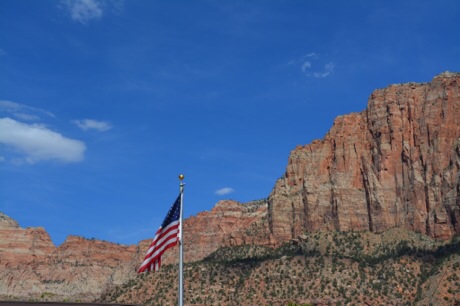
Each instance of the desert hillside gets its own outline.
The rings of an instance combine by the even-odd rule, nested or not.
[[[393,229],[380,234],[365,232],[333,232],[323,231],[301,235],[299,239],[275,248],[256,245],[244,245],[236,247],[222,247],[202,261],[186,264],[184,268],[184,304],[189,305],[458,305],[460,301],[460,238],[453,239],[447,243],[402,229]],[[158,273],[145,274],[111,290],[104,293],[100,301],[114,303],[137,303],[145,305],[176,305],[178,272],[177,265],[170,265]]]

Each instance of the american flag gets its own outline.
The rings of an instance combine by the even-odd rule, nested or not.
[[[138,271],[139,274],[145,271],[158,271],[161,265],[161,257],[166,250],[176,245],[179,240],[179,232],[181,200],[180,193],[157,232],[152,242],[141,266]]]

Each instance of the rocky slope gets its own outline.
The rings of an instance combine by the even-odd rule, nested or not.
[[[152,240],[141,241],[138,246],[124,246],[108,242],[74,236],[69,236],[61,246],[55,247],[46,231],[42,228],[21,228],[16,221],[0,212],[0,299],[24,299],[62,301],[92,301],[102,293],[135,277],[137,269]],[[243,205],[234,201],[220,201],[212,210],[187,219],[184,223],[184,233],[187,243],[185,247],[185,261],[199,261],[224,245],[259,244],[270,244],[265,238],[269,236],[267,222],[267,201],[257,201]],[[178,248],[167,251],[162,259],[163,264],[177,262]]]
[[[346,231],[353,230],[367,230],[378,233],[393,227],[399,227],[422,233],[435,238],[447,239],[460,232],[460,88],[460,74],[446,72],[435,77],[430,83],[422,84],[411,83],[394,85],[372,92],[366,111],[338,117],[324,139],[314,141],[308,145],[298,147],[291,152],[286,172],[283,178],[279,179],[269,198],[269,209],[270,231],[276,241],[281,242],[294,238],[306,231],[315,231],[321,229]]]
[[[381,234],[373,234],[369,232],[331,232],[325,231],[303,234],[297,242],[288,243],[276,249],[255,245],[221,248],[203,261],[186,264],[184,268],[184,305],[440,305],[458,305],[460,301],[460,239],[453,239],[447,243],[402,229],[393,229]],[[175,305],[177,297],[177,283],[178,276],[177,265],[168,265],[158,273],[146,274],[103,294],[100,302],[133,303],[148,305]]]
[[[203,212],[184,220],[184,261],[190,262],[200,260],[204,258],[222,246],[233,246],[247,244],[274,245],[274,241],[270,239],[270,235],[267,222],[268,212],[266,200],[256,201],[244,204],[229,200],[225,200],[218,202],[212,210]],[[165,254],[162,262],[167,264],[178,261],[178,251],[177,249]],[[146,250],[151,241],[147,240],[141,243],[141,248]]]

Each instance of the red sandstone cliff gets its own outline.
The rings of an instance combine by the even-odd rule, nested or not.
[[[438,238],[447,239],[455,233],[460,234],[460,180],[459,176],[460,160],[460,74],[446,72],[435,77],[430,83],[422,84],[411,83],[394,85],[372,92],[366,111],[338,117],[325,137],[305,146],[300,146],[291,152],[285,176],[278,180],[269,198],[269,210],[270,230],[274,238],[279,242],[294,238],[303,232],[322,229],[339,230],[368,230],[372,232],[380,232],[393,227],[400,227]]]
[[[136,276],[136,271],[150,244],[150,240],[141,241],[138,246],[124,246],[108,242],[74,236],[69,236],[61,246],[55,247],[46,231],[42,228],[22,228],[12,219],[0,212],[0,299],[7,299],[19,297],[23,299],[70,300],[93,301],[103,292],[115,286],[120,285]],[[185,249],[185,261],[201,260],[222,246],[246,244],[270,244],[267,221],[267,204],[264,200],[243,205],[234,201],[221,201],[210,211],[201,213],[184,221]],[[162,259],[163,264],[177,262],[178,249],[174,248],[165,253]]]
[[[244,204],[229,200],[225,200],[218,202],[212,210],[203,212],[184,220],[184,261],[191,262],[203,259],[222,246],[230,246],[246,244],[257,244],[272,245],[276,242],[272,241],[268,228],[267,202],[262,200]],[[178,248],[166,252],[162,260],[163,264],[173,263],[178,261]],[[151,241],[152,240],[143,240],[140,245],[140,249],[146,251]]]
[[[256,214],[246,206],[232,201],[221,201],[209,212],[203,212],[184,221],[185,247],[185,261],[201,260],[220,246],[252,244],[277,245],[296,238],[305,231],[328,230],[367,230],[378,233],[394,227],[400,227],[445,240],[460,231],[460,89],[460,74],[446,72],[437,76],[429,83],[420,84],[412,83],[394,85],[372,92],[365,111],[338,117],[323,140],[317,140],[306,146],[300,146],[291,152],[285,176],[278,180],[266,203],[257,207]],[[165,262],[175,262],[178,255],[171,251]],[[145,241],[142,249],[146,249],[149,242]]]
[[[116,284],[120,285],[135,275],[135,267],[138,263],[137,256],[139,250],[136,246],[123,246],[112,243],[69,236],[61,246],[56,248],[44,228],[22,228],[12,219],[0,212],[0,299],[20,298],[33,299],[64,300],[68,299],[73,300],[91,301],[98,297],[102,291]]]

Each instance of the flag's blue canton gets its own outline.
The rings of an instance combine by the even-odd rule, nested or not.
[[[169,224],[175,221],[179,220],[180,212],[180,194],[169,211],[161,226],[162,228],[166,228]]]

